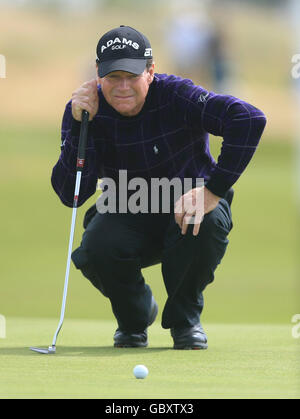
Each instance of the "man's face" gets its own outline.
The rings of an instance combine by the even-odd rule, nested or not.
[[[153,64],[149,71],[145,70],[141,75],[134,75],[134,74],[122,71],[116,71],[108,74],[102,78],[98,78],[98,82],[101,86],[103,94],[107,102],[119,113],[124,116],[135,116],[140,112],[145,102],[149,87],[153,80],[154,74],[154,66]]]

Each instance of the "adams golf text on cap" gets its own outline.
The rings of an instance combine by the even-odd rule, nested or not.
[[[103,77],[113,71],[124,71],[136,74],[142,74],[146,67],[147,60],[152,58],[152,49],[149,41],[143,34],[131,27],[123,25],[104,34],[99,41],[97,47],[97,55],[98,71],[99,77]]]

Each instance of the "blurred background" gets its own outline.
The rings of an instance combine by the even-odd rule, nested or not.
[[[260,145],[251,163],[234,188],[236,192],[232,208],[234,224],[226,257],[216,273],[216,280],[205,292],[206,307],[202,317],[204,322],[290,323],[293,315],[300,312],[298,279],[299,193],[299,147],[297,139],[299,125],[299,108],[298,79],[292,76],[292,57],[300,52],[300,36],[296,31],[300,16],[299,1],[261,0],[184,0],[135,0],[0,0],[0,77],[1,211],[0,262],[0,313],[6,316],[59,317],[72,210],[62,205],[50,185],[51,171],[59,156],[61,118],[66,104],[75,89],[85,81],[95,77],[96,44],[103,33],[122,24],[136,27],[150,39],[158,73],[172,73],[193,79],[195,83],[218,93],[232,94],[260,108],[267,115],[268,123]],[[112,319],[109,302],[72,266],[71,270],[66,317]],[[166,297],[159,265],[144,270],[144,275],[160,305],[160,315]],[[84,213],[98,198],[96,193],[79,209],[74,247],[79,244],[83,230],[82,221]],[[211,136],[212,153],[217,157],[222,139]]]

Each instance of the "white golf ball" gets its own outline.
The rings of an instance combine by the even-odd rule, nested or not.
[[[143,379],[147,377],[149,371],[148,370],[146,366],[142,365],[136,365],[133,370],[133,372],[134,376],[138,379]]]

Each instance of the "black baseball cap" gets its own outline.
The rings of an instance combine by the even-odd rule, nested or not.
[[[142,33],[131,27],[122,25],[119,27],[111,30],[103,35],[100,39],[97,46],[97,55],[98,71],[99,77],[104,77],[109,73],[115,71],[124,71],[136,74],[142,74],[146,67],[147,60],[152,58],[152,49],[149,41]]]

